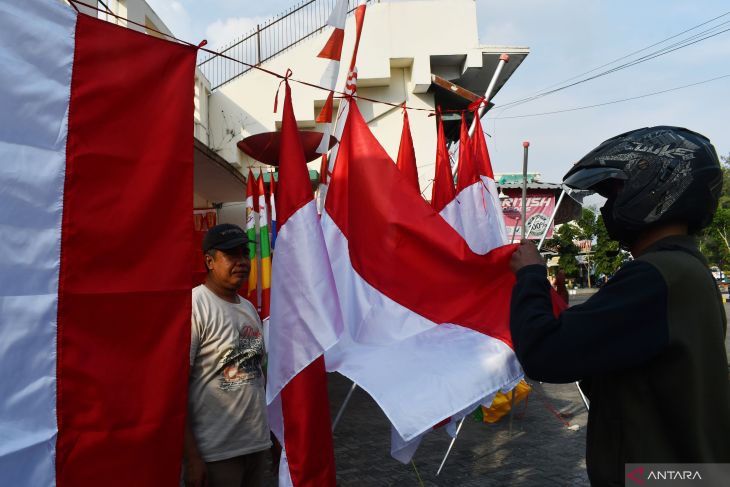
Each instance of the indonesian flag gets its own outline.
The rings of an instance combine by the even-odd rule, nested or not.
[[[490,228],[498,231],[499,235],[493,237],[492,243],[496,245],[500,244],[505,244],[509,242],[499,194],[494,177],[492,166],[484,134],[479,116],[479,109],[477,104],[474,111],[475,121],[475,130],[472,136],[472,159],[478,174],[484,185],[488,193],[487,200],[485,203],[487,210],[487,218]]]
[[[495,206],[495,200],[478,174],[474,159],[475,156],[480,158],[480,163],[484,163],[482,150],[486,150],[486,145],[479,124],[475,137],[469,138],[465,117],[462,116],[459,150],[459,156],[456,195],[440,212],[441,216],[464,238],[473,252],[480,254],[485,254],[496,247],[506,244],[506,232],[500,206]],[[482,135],[483,148],[477,153],[472,146],[476,140],[476,135]]]
[[[279,485],[299,487],[334,487],[336,482],[326,374],[323,353],[335,343],[343,328],[336,288],[318,216],[291,101],[291,91],[287,82],[283,116],[279,174],[278,217],[280,226],[276,254],[273,264],[271,304],[271,317],[268,332],[268,356],[267,399],[271,429],[284,447],[279,470]]]
[[[327,21],[326,25],[332,27],[328,40],[317,57],[326,61],[326,65],[320,81],[320,85],[329,89],[330,91],[324,105],[316,119],[316,123],[325,123],[322,141],[318,149],[318,153],[326,153],[329,148],[329,142],[331,131],[331,125],[333,113],[333,91],[336,86],[340,65],[347,13],[348,0],[338,0]]]
[[[344,132],[322,218],[322,224],[345,323],[345,329],[338,343],[326,353],[328,370],[337,371],[353,380],[376,400],[404,442],[414,440],[440,422],[479,404],[488,396],[511,387],[522,377],[522,371],[511,347],[509,328],[509,302],[515,278],[509,267],[509,258],[517,246],[500,246],[484,256],[474,253],[459,234],[419,195],[411,191],[400,191],[405,179],[369,130],[354,101],[349,101],[350,114]]]
[[[258,217],[258,199],[257,194],[258,185],[250,167],[247,178],[246,207],[246,221],[245,230],[247,234],[248,242],[248,254],[251,263],[247,289],[245,296],[258,310],[258,278],[257,247],[256,228]]]
[[[408,185],[412,187],[420,194],[420,188],[415,153],[410,128],[407,109],[403,109],[403,127],[396,164],[398,168],[404,176]]]
[[[69,5],[53,0],[0,1],[0,81],[0,161],[0,341],[0,484],[7,486],[146,486],[177,485],[180,477],[188,377],[188,353],[190,336],[192,235],[190,224],[193,195],[193,89],[196,49],[135,32],[75,12]]]
[[[357,72],[356,63],[364,20],[366,11],[366,5],[364,0],[360,0],[358,6],[355,11],[356,31],[356,37],[347,78],[344,92],[347,96],[356,94]],[[323,169],[320,175],[320,184],[318,190],[318,211],[322,213],[329,183],[329,178],[332,172],[337,155],[338,147],[338,142],[332,147],[328,158],[323,158]],[[347,119],[349,103],[339,103],[338,112],[335,127],[335,138],[339,141],[341,138],[345,123]],[[323,142],[318,150],[319,152],[324,154],[327,150],[323,147],[325,139],[329,145],[329,133],[326,133],[326,137],[323,137]]]

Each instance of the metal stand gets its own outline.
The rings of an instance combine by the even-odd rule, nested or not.
[[[337,425],[343,414],[346,407],[350,400],[353,393],[357,387],[357,384],[353,382],[351,387],[346,396],[333,422],[332,427],[333,434]]]

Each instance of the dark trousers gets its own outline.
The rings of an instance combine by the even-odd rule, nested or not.
[[[214,462],[206,462],[207,471],[208,487],[262,487],[265,468],[268,454],[268,450],[261,451]]]

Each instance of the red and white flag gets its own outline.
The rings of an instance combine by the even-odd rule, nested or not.
[[[323,137],[318,149],[318,153],[326,153],[329,148],[333,110],[333,98],[339,72],[346,23],[348,0],[338,0],[327,21],[326,25],[332,28],[327,41],[317,57],[324,60],[326,64],[320,80],[320,85],[330,89],[325,103],[315,121],[324,124]]]
[[[0,79],[4,88],[0,92],[0,248],[3,252],[0,279],[0,483],[9,486],[146,486],[177,485],[180,477],[188,378],[188,355],[190,335],[192,234],[189,223],[193,196],[193,89],[196,49],[129,30],[75,12],[69,5],[53,0],[0,1]]]
[[[284,448],[279,471],[279,485],[299,487],[334,487],[336,483],[326,374],[323,353],[336,343],[343,327],[337,292],[318,216],[291,101],[291,91],[287,82],[283,116],[277,201],[279,230],[272,272],[271,315],[268,331],[267,401],[271,428]]]
[[[488,194],[488,198],[486,202],[487,212],[487,218],[490,228],[497,231],[499,235],[493,237],[492,243],[496,245],[500,244],[505,244],[509,242],[504,216],[502,210],[502,206],[496,184],[484,133],[479,116],[479,110],[478,103],[474,110],[475,122],[475,130],[472,136],[472,160],[476,168],[477,172],[485,187]]]
[[[366,10],[366,5],[364,0],[360,0],[358,6],[355,11],[356,31],[355,42],[345,85],[344,93],[347,95],[352,95],[356,93],[357,73],[356,63]],[[338,143],[330,150],[330,156],[326,159],[323,158],[323,169],[320,176],[320,184],[318,188],[318,211],[321,213],[323,209],[329,182],[329,178],[332,172],[337,155]],[[339,104],[334,135],[338,142],[341,138],[347,116],[349,103],[344,102]],[[327,132],[317,152],[324,153],[328,150],[324,147],[325,138],[329,143],[329,132]]]
[[[327,352],[327,367],[348,377],[369,393],[379,404],[403,441],[411,441],[443,420],[480,403],[485,397],[514,385],[523,375],[511,347],[509,328],[509,304],[514,277],[509,267],[509,259],[516,246],[502,246],[485,255],[474,254],[459,234],[419,195],[411,191],[401,191],[402,175],[369,130],[354,101],[349,101],[349,113],[322,218],[322,224],[345,323],[345,329],[338,343]]]
[[[507,243],[505,227],[500,205],[495,205],[494,195],[488,190],[487,183],[480,177],[477,160],[481,167],[485,167],[485,158],[486,144],[477,118],[477,128],[474,136],[469,137],[465,117],[462,116],[459,150],[458,172],[455,198],[442,208],[440,214],[465,240],[473,252],[480,254],[484,254],[497,247]],[[479,142],[479,148],[474,147]],[[481,140],[477,139],[481,134]]]

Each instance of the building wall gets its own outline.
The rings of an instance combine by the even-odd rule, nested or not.
[[[454,64],[441,66],[441,70],[459,73],[471,66],[481,66],[482,59],[479,47],[474,0],[425,0],[417,1],[368,4],[358,58],[358,90],[361,95],[398,104],[405,102],[410,106],[433,109],[434,95],[426,90],[431,86],[431,55],[454,56]],[[253,70],[216,90],[210,95],[210,147],[242,171],[257,164],[235,147],[238,141],[250,135],[278,129],[281,119],[281,108],[278,114],[273,114],[274,96],[281,80],[259,71]],[[326,38],[320,34],[296,46],[265,63],[264,68],[279,73],[292,69],[292,78],[319,82],[324,64],[316,62],[316,57]],[[426,188],[433,177],[436,143],[436,121],[425,112],[411,111],[409,115],[422,188]],[[360,101],[360,109],[379,141],[394,159],[397,155],[402,125],[402,109]],[[292,83],[294,110],[301,129],[316,129],[315,119],[327,95],[325,91]],[[354,16],[349,16],[337,89],[342,90],[354,41]],[[319,160],[309,163],[310,169],[319,169]],[[279,96],[283,102],[283,89]]]

